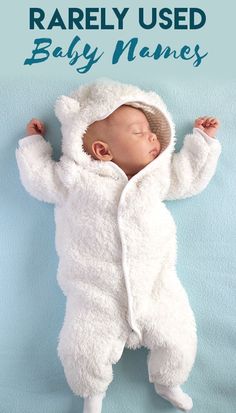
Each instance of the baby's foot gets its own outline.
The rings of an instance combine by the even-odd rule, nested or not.
[[[91,396],[84,398],[84,404],[83,413],[101,413],[102,409],[102,401],[105,396],[105,393],[100,393],[94,396]]]
[[[163,398],[167,400],[174,406],[183,411],[188,411],[192,409],[193,405],[192,399],[187,394],[183,392],[180,386],[170,387],[165,386],[157,384],[154,384],[155,389],[158,394]]]

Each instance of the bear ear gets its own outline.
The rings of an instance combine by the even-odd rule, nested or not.
[[[67,122],[71,120],[75,115],[79,113],[80,109],[80,103],[76,100],[67,96],[66,96],[61,95],[56,101],[55,106],[55,114],[62,124]]]

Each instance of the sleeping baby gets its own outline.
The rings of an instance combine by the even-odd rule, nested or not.
[[[174,124],[164,102],[156,93],[143,91],[137,87],[108,80],[101,80],[82,86],[69,96],[62,96],[57,100],[55,110],[62,125],[62,155],[59,162],[52,160],[52,147],[44,138],[44,124],[36,119],[32,119],[27,126],[27,137],[20,140],[16,154],[21,180],[27,191],[37,199],[55,204],[56,248],[59,258],[57,277],[60,286],[67,299],[64,322],[58,338],[58,355],[62,363],[68,384],[75,394],[84,398],[84,413],[101,413],[102,401],[113,378],[112,367],[121,357],[125,347],[133,349],[143,346],[149,349],[147,360],[149,379],[158,394],[180,410],[187,411],[192,409],[192,399],[181,389],[181,385],[186,381],[195,361],[197,341],[195,320],[185,291],[176,273],[176,229],[174,221],[163,200],[183,199],[198,194],[206,187],[214,174],[221,149],[220,144],[215,137],[219,124],[217,118],[204,116],[195,120],[193,132],[185,137],[182,149],[178,153],[174,152],[175,139]]]

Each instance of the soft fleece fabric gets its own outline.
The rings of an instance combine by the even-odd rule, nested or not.
[[[186,380],[194,362],[196,351],[196,329],[194,317],[185,292],[176,274],[176,231],[174,222],[163,201],[184,198],[197,194],[205,188],[214,174],[221,148],[219,142],[197,129],[185,137],[183,148],[179,153],[174,153],[174,126],[170,115],[160,97],[153,92],[145,92],[131,85],[101,81],[88,86],[84,86],[70,96],[60,98],[56,105],[56,113],[62,124],[63,142],[63,155],[58,163],[51,159],[51,146],[40,136],[27,137],[20,141],[20,146],[16,153],[22,183],[30,194],[43,201],[55,203],[56,237],[56,246],[59,257],[58,281],[67,298],[66,315],[59,339],[58,350],[70,388],[77,394],[83,397],[105,391],[112,378],[112,364],[118,362],[124,347],[136,348],[142,345],[150,349],[149,360],[159,352],[160,362],[154,371],[149,368],[149,379],[164,385],[181,384]],[[123,103],[129,103],[143,108],[153,128],[162,140],[162,153],[129,181],[122,170],[112,162],[95,161],[82,150],[82,137],[89,124],[107,116]]]

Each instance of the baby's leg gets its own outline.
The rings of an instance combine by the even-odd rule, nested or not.
[[[197,346],[196,323],[187,295],[178,278],[174,269],[163,267],[162,282],[157,285],[154,297],[156,298],[150,301],[150,307],[144,323],[143,345],[149,349],[148,361],[149,381],[154,384],[157,393],[168,400],[175,406],[183,410],[190,410],[192,407],[192,400],[188,395],[184,394],[180,387],[187,379],[195,361]]]
[[[75,297],[68,297],[64,324],[60,333],[58,348],[58,355],[62,363],[67,381],[74,394],[84,398],[84,413],[101,413],[102,407],[102,402],[106,391],[113,377],[112,372],[112,365],[116,363],[121,357],[127,337],[126,331],[124,327],[124,321],[118,317],[119,313],[117,310],[117,317],[114,321],[109,313],[106,314],[99,312],[99,308],[94,309],[94,302],[90,312],[89,306],[79,306],[80,300]]]
[[[177,351],[173,353],[168,349],[163,347],[164,348],[160,348],[153,350],[151,350],[148,356],[148,362],[149,380],[154,383],[155,390],[160,396],[167,400],[173,405],[179,409],[186,411],[190,411],[193,405],[192,400],[187,394],[183,392],[179,384],[178,385],[175,378],[183,376],[185,368],[185,364],[184,355]],[[177,379],[177,380],[183,382],[183,380]]]

